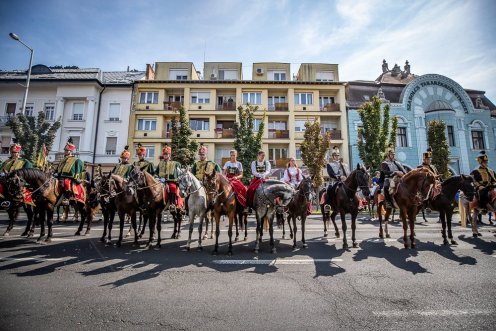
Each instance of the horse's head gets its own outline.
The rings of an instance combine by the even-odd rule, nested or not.
[[[313,184],[313,179],[309,176],[303,176],[302,180],[298,186],[298,191],[305,196],[306,200],[309,201],[313,200],[314,196],[315,196],[315,192]]]
[[[143,171],[140,167],[134,165],[129,173],[128,181],[129,183],[128,187],[129,186],[139,187],[143,187],[147,186],[146,181],[145,175]]]
[[[207,194],[211,196],[216,194],[218,187],[219,184],[217,180],[216,171],[211,171],[213,172],[205,172],[203,180],[203,185],[205,188],[207,192]]]
[[[4,183],[5,191],[12,199],[13,201],[18,202],[22,202],[24,199],[23,194],[24,188],[27,184],[27,182],[20,176],[15,172],[12,172],[6,179]]]
[[[361,166],[360,164],[357,164],[357,167],[355,171],[355,178],[357,185],[357,187],[361,190],[365,197],[370,195],[369,184],[369,174],[366,168]]]
[[[411,178],[418,178],[416,179],[417,187],[417,192],[419,192],[423,198],[426,198],[434,184],[435,184],[436,179],[433,173],[428,170],[424,168],[420,168],[419,170],[415,169],[409,172],[409,173],[413,174]]]
[[[464,194],[466,198],[468,201],[472,201],[475,195],[474,177],[473,179],[473,177],[469,175],[468,176],[463,174],[459,177],[461,177],[461,182],[460,189]]]
[[[178,174],[177,182],[180,192],[181,196],[185,196],[188,192],[190,187],[191,187],[192,183],[189,171],[186,169],[179,169]]]

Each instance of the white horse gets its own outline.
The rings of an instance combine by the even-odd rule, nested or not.
[[[182,196],[188,198],[187,204],[188,208],[189,224],[189,235],[186,249],[189,251],[193,229],[193,225],[195,217],[198,216],[200,221],[198,230],[199,232],[198,249],[202,251],[202,232],[203,222],[206,218],[207,206],[207,196],[206,191],[197,178],[192,173],[187,170],[181,170],[179,174],[177,182]]]

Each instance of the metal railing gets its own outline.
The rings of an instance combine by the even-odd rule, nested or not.
[[[340,104],[338,103],[331,103],[320,107],[321,112],[322,111],[331,112],[340,112]]]

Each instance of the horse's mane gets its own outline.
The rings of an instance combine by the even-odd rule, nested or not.
[[[453,176],[449,178],[442,182],[442,184],[441,184],[443,187],[448,186],[452,184],[452,182],[460,180],[461,176]]]
[[[19,169],[14,171],[10,173],[8,177],[10,178],[16,175],[20,176],[21,177],[27,181],[38,180],[46,181],[46,180],[50,178],[50,175],[39,169],[35,168],[29,168],[27,169]]]
[[[402,179],[403,181],[408,180],[412,177],[416,176],[420,173],[426,173],[427,171],[422,168],[416,168],[410,171],[402,177]]]

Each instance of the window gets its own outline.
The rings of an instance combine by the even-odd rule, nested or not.
[[[145,158],[154,158],[155,152],[155,146],[149,145],[144,145],[142,146],[146,148],[146,153]],[[137,146],[134,147],[136,147],[135,150],[137,149]]]
[[[195,131],[208,131],[209,129],[209,119],[190,119],[190,128]]]
[[[158,122],[154,119],[139,119],[137,120],[137,124],[136,126],[138,131],[152,131],[156,130],[156,122]]]
[[[210,92],[192,92],[191,95],[191,103],[194,104],[206,104],[210,103]]]
[[[334,129],[337,129],[337,123],[325,121],[323,121],[319,124],[321,124],[321,133],[326,133],[324,132],[330,131]]]
[[[396,143],[397,147],[408,147],[407,134],[407,128],[405,127],[399,127],[397,128]]]
[[[168,101],[171,102],[180,102],[182,104],[184,101],[184,96],[182,95],[169,95],[168,97]]]
[[[170,69],[169,79],[172,80],[187,80],[188,78],[188,69],[172,69],[171,71]]]
[[[316,75],[316,81],[334,81],[334,73],[331,71],[324,71],[322,72],[317,72]]]
[[[254,105],[261,105],[261,92],[247,92],[243,93],[243,104],[249,104],[247,103]]]
[[[454,128],[453,126],[447,126],[448,138],[448,143],[450,147],[454,147],[455,145]]]
[[[237,70],[233,70],[221,69],[219,71],[219,79],[222,80],[237,80],[238,78],[238,72]]]
[[[140,104],[158,104],[158,92],[141,92],[140,95]]]
[[[308,105],[313,104],[313,94],[311,93],[296,93],[294,94],[295,98],[295,104],[300,105]]]
[[[334,97],[326,96],[323,96],[319,97],[319,105],[321,109],[327,105],[329,104],[333,104],[334,102]]]
[[[8,116],[16,114],[15,113],[17,104],[15,103],[7,103],[6,106],[6,113]]]
[[[28,116],[33,116],[34,108],[34,104],[30,103],[31,104],[26,104],[25,115]]]
[[[253,132],[258,133],[258,131],[262,122],[263,122],[263,120],[259,118],[254,118],[253,121],[253,126],[254,124],[253,131]]]
[[[71,140],[72,138],[73,144],[75,147],[76,152],[79,151],[80,143],[80,137],[78,136],[70,136]]]
[[[287,130],[287,122],[283,121],[270,121],[268,124],[268,129],[271,130]]]
[[[471,131],[472,139],[473,149],[477,149],[481,150],[485,149],[485,145],[483,135],[483,131],[477,130],[473,130]]]
[[[268,105],[269,110],[276,110],[276,111],[280,109],[279,107],[276,107],[276,104],[286,104],[286,97],[284,96],[269,96],[268,99]],[[283,108],[286,109],[287,111],[287,108]]]
[[[275,166],[276,165],[276,161],[280,159],[286,159],[288,154],[287,149],[288,148],[269,148],[269,161],[271,162],[272,166]]]
[[[105,150],[105,154],[108,155],[114,155],[116,154],[117,142],[117,137],[107,137]]]
[[[4,154],[8,154],[10,149],[11,140],[11,136],[1,136],[1,153]]]
[[[300,146],[296,146],[296,150],[295,157],[296,160],[301,160],[302,158],[301,153],[302,155],[301,151],[301,147]]]
[[[305,124],[307,121],[307,120],[301,119],[295,119],[295,132],[304,132],[306,128],[305,129]],[[308,121],[313,122],[313,118],[312,120],[309,120]]]
[[[120,119],[120,104],[118,103],[110,103],[109,108],[109,121],[119,121]]]
[[[286,72],[282,71],[268,71],[267,75],[268,79],[268,80],[281,81],[286,81]]]
[[[47,103],[44,105],[44,109],[46,120],[50,121],[54,121],[55,111],[55,104],[51,103]]]
[[[84,103],[76,102],[73,104],[72,119],[72,120],[77,121],[82,121],[83,119]]]

